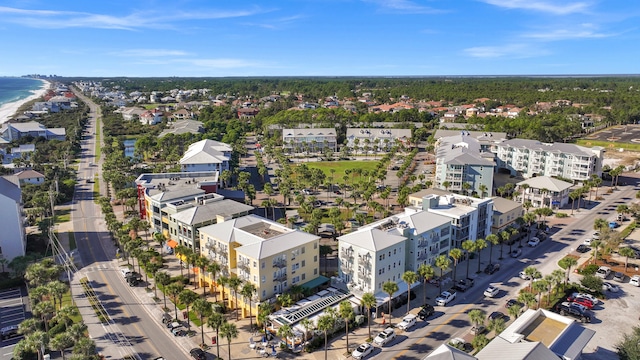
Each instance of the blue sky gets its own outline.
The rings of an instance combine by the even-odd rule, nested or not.
[[[70,76],[381,76],[572,74],[638,74],[640,65],[640,4],[635,0],[279,0],[272,1],[178,0],[78,1],[74,0],[0,0],[0,76],[37,73]]]

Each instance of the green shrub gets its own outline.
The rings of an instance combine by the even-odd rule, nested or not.
[[[593,291],[597,291],[602,288],[603,280],[600,278],[593,275],[585,275],[581,280],[581,285],[588,289],[592,290]]]
[[[555,215],[556,218],[567,218],[568,216],[568,214],[561,212],[556,212]]]
[[[585,275],[594,275],[600,266],[593,264],[589,264],[582,269],[580,270],[580,274]]]

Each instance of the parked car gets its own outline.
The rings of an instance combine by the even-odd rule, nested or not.
[[[435,299],[436,305],[441,306],[445,306],[450,302],[456,298],[456,293],[454,292],[444,291]]]
[[[614,229],[620,226],[620,224],[619,223],[615,221],[611,221],[610,223],[609,221],[609,227],[610,229]]]
[[[595,240],[599,240],[600,238],[600,233],[601,232],[598,231],[594,232],[594,234],[592,234],[591,238]]]
[[[473,347],[471,343],[465,341],[464,339],[460,338],[454,338],[449,341],[449,345],[457,349],[464,351],[468,353],[472,351]]]
[[[517,304],[519,306],[522,308],[524,304],[523,304],[515,299],[510,299],[506,302],[505,306],[507,309]]]
[[[468,279],[461,279],[452,287],[456,290],[463,292],[470,288],[474,285],[474,280],[470,278],[466,278]]]
[[[594,240],[598,240],[594,238],[587,238],[583,241],[583,245],[588,246],[586,247],[591,246],[591,242]]]
[[[486,327],[483,325],[474,325],[471,329],[471,333],[474,335],[478,335],[483,333],[486,331]]]
[[[519,273],[519,277],[524,280],[531,280],[531,276],[525,273],[524,271],[520,271]]]
[[[518,248],[511,251],[510,255],[512,258],[516,258],[520,256],[522,254],[522,250],[519,248]]]
[[[364,343],[360,345],[352,352],[352,357],[355,359],[360,360],[371,354],[373,352],[374,348],[371,344],[367,343]]]
[[[418,314],[418,316],[421,320],[425,320],[429,317],[434,314],[435,310],[433,306],[429,304],[424,304]]]
[[[605,279],[608,277],[611,272],[611,269],[608,267],[604,266],[600,266],[596,272],[595,275],[600,278]]]
[[[581,244],[577,247],[576,251],[579,253],[585,253],[589,251],[590,249],[588,245],[586,244]]]
[[[531,247],[535,247],[540,244],[540,239],[536,237],[534,237],[530,239],[527,244]]]
[[[190,353],[191,357],[195,360],[205,360],[206,358],[206,354],[202,349],[198,348],[192,348],[190,351]]]
[[[624,282],[625,276],[622,272],[615,272],[613,278],[614,281],[619,282]]]
[[[166,312],[164,314],[163,312],[162,318],[161,320],[163,324],[171,324],[169,323],[173,322],[173,316]]]
[[[568,301],[572,303],[576,303],[582,305],[588,309],[592,309],[593,308],[595,304],[590,300],[586,298],[582,297],[573,297],[571,296],[567,298]]]
[[[491,298],[497,295],[499,292],[500,291],[498,287],[492,285],[488,285],[490,286],[484,291],[484,296]]]
[[[632,286],[640,287],[640,275],[633,275],[630,279],[629,284],[634,285]]]
[[[583,293],[575,292],[571,294],[571,297],[582,297],[591,300],[591,303],[592,301],[594,305],[598,304],[600,301],[598,298],[590,294],[586,293]]]
[[[379,346],[383,346],[394,340],[396,336],[395,330],[393,328],[389,327],[383,331],[378,334],[374,339],[373,342]]]
[[[575,303],[563,302],[557,306],[556,310],[560,313],[560,315],[572,317],[584,323],[587,322],[591,322],[591,315],[585,307],[581,305]]]
[[[506,322],[507,317],[504,313],[496,311],[496,312],[491,313],[488,317],[489,321],[490,320],[504,319]]]
[[[398,328],[403,330],[405,331],[409,329],[415,325],[417,321],[417,316],[413,314],[407,314],[397,326]]]
[[[500,264],[498,263],[493,264],[492,262],[485,267],[484,272],[487,274],[492,274],[496,272],[500,269]]]
[[[619,291],[619,287],[616,285],[612,283],[608,282],[603,282],[602,289],[604,291],[617,292]],[[633,286],[632,280],[633,282],[633,276],[630,281],[630,285],[631,283]],[[640,280],[640,277],[638,277],[637,280]],[[640,286],[640,284],[638,285],[634,285],[636,286]]]
[[[18,333],[18,325],[11,325],[9,326],[3,327],[0,331],[0,340],[4,340],[21,335]]]

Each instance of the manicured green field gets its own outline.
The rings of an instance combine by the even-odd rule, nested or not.
[[[599,146],[603,147],[608,150],[622,148],[629,151],[640,151],[640,144],[631,143],[627,143],[608,141],[604,141],[585,139],[576,140],[576,144],[579,145],[588,147]]]
[[[336,161],[318,162],[314,162],[304,163],[310,168],[320,168],[326,175],[328,179],[332,176],[331,169],[335,169],[335,173],[333,175],[335,180],[342,179],[345,174],[345,170],[350,169],[360,169],[370,171],[375,169],[379,161],[373,160],[369,160],[365,161]]]

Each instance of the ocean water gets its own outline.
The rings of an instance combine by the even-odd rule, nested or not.
[[[0,77],[0,106],[9,103],[21,100],[33,95],[33,91],[42,88],[42,83],[40,80],[24,78]]]

